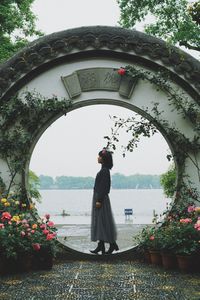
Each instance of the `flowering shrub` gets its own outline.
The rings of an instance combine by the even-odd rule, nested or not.
[[[31,213],[30,209],[35,208],[30,206],[27,209],[26,205],[20,204],[20,201],[9,198],[0,198],[0,254],[3,256],[8,258],[11,257],[16,259],[25,253],[32,255],[35,251],[38,252],[42,249],[47,249],[49,254],[55,257],[56,251],[56,229],[53,222],[50,219],[50,215],[46,215],[43,219],[35,219]]]
[[[195,205],[189,205],[181,218],[179,214],[169,215],[167,220],[161,227],[145,228],[137,237],[137,239],[141,248],[145,249],[145,248],[158,250],[169,251],[176,254],[190,255],[191,254],[200,254],[200,207],[195,207]]]
[[[161,248],[160,232],[160,228],[156,227],[157,226],[152,227],[146,226],[148,227],[143,228],[141,232],[134,238],[136,242],[137,242],[140,249],[145,250],[145,249],[158,250]]]

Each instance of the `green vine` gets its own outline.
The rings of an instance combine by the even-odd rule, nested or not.
[[[103,137],[107,140],[107,147],[113,150],[116,150],[116,145],[119,141],[120,130],[125,130],[126,133],[131,133],[131,137],[127,145],[122,146],[123,152],[123,156],[125,156],[126,152],[132,152],[137,147],[141,137],[150,137],[156,133],[161,129],[169,139],[174,151],[173,153],[173,157],[177,162],[180,167],[181,165],[180,179],[177,186],[177,193],[175,196],[174,206],[177,209],[182,209],[177,207],[178,200],[181,196],[181,203],[187,205],[194,201],[199,201],[199,193],[191,187],[192,183],[186,183],[184,179],[184,169],[186,158],[190,159],[193,164],[196,168],[198,173],[199,181],[200,183],[200,169],[196,157],[196,155],[200,149],[200,140],[199,136],[200,128],[200,112],[199,108],[195,102],[191,102],[184,94],[176,90],[170,83],[170,73],[161,71],[155,73],[137,69],[130,65],[120,69],[117,72],[122,76],[126,76],[131,77],[137,80],[146,80],[155,86],[157,91],[164,91],[168,98],[167,98],[172,111],[177,110],[178,113],[182,114],[183,118],[187,118],[193,124],[194,132],[194,136],[190,139],[188,138],[176,128],[175,124],[170,124],[167,120],[163,119],[163,112],[159,108],[159,103],[153,103],[151,120],[148,120],[141,116],[125,119],[114,116],[111,118],[114,122],[110,136]],[[142,109],[149,114],[149,107]],[[168,160],[171,160],[172,155],[167,155]],[[192,193],[187,191],[193,191]]]
[[[0,104],[1,115],[0,124],[0,155],[7,163],[10,173],[10,183],[7,190],[8,194],[17,174],[22,173],[29,153],[30,146],[34,138],[35,134],[37,134],[39,127],[57,114],[66,114],[72,103],[65,99],[59,100],[55,95],[51,98],[47,98],[35,92],[32,93],[28,92],[24,92],[21,96],[17,95],[13,96],[8,102],[4,102]]]
[[[170,73],[167,71],[160,70],[156,73],[151,72],[138,69],[132,66],[129,65],[124,68],[125,72],[125,76],[129,76],[138,79],[146,80],[155,85],[158,91],[161,90],[165,92],[168,96],[168,100],[173,107],[175,107],[171,110],[177,109],[176,110],[191,121],[195,127],[194,128],[195,131],[200,132],[200,110],[198,106],[195,102],[191,102],[185,95],[184,93],[176,90],[170,83]]]

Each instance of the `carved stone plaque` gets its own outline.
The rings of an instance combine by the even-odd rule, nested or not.
[[[78,70],[70,75],[61,78],[68,93],[70,98],[74,98],[78,96],[83,92],[97,90],[118,91],[121,96],[128,98],[130,98],[137,82],[137,79],[132,78],[125,75],[120,77],[116,69],[110,68],[91,68],[87,69]]]
[[[77,72],[79,78],[80,84],[82,91],[97,90],[106,90],[117,91],[119,88],[121,78],[120,77],[117,73],[117,72],[110,68],[94,68],[90,69],[86,69],[77,71]]]
[[[68,93],[70,98],[73,98],[80,95],[82,91],[80,85],[78,77],[76,73],[74,73],[65,77],[61,77],[61,78]]]
[[[133,78],[128,76],[122,76],[121,82],[119,90],[119,94],[122,96],[129,98],[130,98],[134,89],[136,85],[138,80],[137,78]]]

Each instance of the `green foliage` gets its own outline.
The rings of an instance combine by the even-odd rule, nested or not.
[[[40,175],[39,178],[40,189],[49,189],[54,188],[54,179],[52,177],[43,175]]]
[[[149,137],[153,135],[157,132],[157,130],[153,123],[144,118],[144,117],[138,115],[135,117],[131,117],[126,119],[115,116],[111,118],[114,123],[113,128],[111,128],[111,137],[107,136],[103,137],[107,140],[107,145],[106,147],[111,149],[116,150],[116,145],[119,141],[119,137],[120,133],[121,130],[125,130],[126,133],[131,133],[131,137],[127,145],[126,146],[122,146],[123,152],[123,154],[124,158],[127,151],[132,152],[133,152],[134,148],[137,148],[141,137]]]
[[[26,206],[26,205],[21,203],[17,196],[13,194],[8,196],[7,198],[0,197],[0,209],[1,213],[0,220],[0,252],[1,256],[8,258],[20,259],[26,253],[30,256],[36,252],[40,252],[40,249],[47,248],[49,253],[53,256],[55,256],[57,250],[56,229],[53,222],[50,221],[50,217],[47,213],[43,219],[33,217],[32,211],[30,210],[35,209],[33,205]]]
[[[63,99],[58,99],[55,95],[51,98],[46,98],[37,93],[25,92],[22,96],[16,95],[11,98],[10,101],[5,101],[0,104],[1,113],[0,128],[0,155],[6,161],[9,168],[11,180],[8,189],[8,193],[16,175],[23,172],[25,164],[28,158],[30,147],[35,135],[41,126],[44,126],[54,115],[66,114],[71,104],[70,101]]]
[[[31,199],[35,200],[34,199],[39,202],[40,202],[41,196],[38,189],[39,189],[40,185],[40,181],[39,178],[33,171],[29,170],[28,185],[28,191],[31,198]]]
[[[150,34],[163,39],[170,43],[175,44],[183,45],[190,49],[200,51],[200,42],[199,35],[200,37],[199,16],[199,8],[200,2],[196,0],[193,5],[189,4],[189,1],[185,0],[151,0],[153,1],[145,0],[117,0],[121,11],[121,18],[120,23],[123,27],[128,28],[133,28],[137,22],[143,21],[147,16],[151,16],[151,20],[145,27],[145,31]]]
[[[127,176],[117,173],[112,175],[112,187],[115,189],[136,189],[134,188],[143,189],[151,189],[149,188],[157,189],[161,188],[160,183],[160,175],[142,175],[138,174]],[[94,178],[90,177],[83,177],[63,176],[59,176],[54,179],[49,176],[39,175],[40,185],[40,189],[93,189],[94,183]]]
[[[165,194],[168,198],[172,198],[173,197],[176,190],[176,172],[175,167],[176,166],[172,165],[167,172],[161,175],[160,182],[163,188]]]
[[[112,187],[118,189],[143,189],[151,189],[149,188],[157,189],[161,188],[160,183],[160,176],[158,175],[144,175],[138,174],[127,176],[117,173],[112,175]]]
[[[91,177],[81,177],[63,176],[59,176],[61,177],[56,177],[55,185],[56,185],[58,189],[89,189],[93,188],[94,184],[94,179]]]
[[[182,211],[183,215],[175,212],[169,215],[167,221],[160,226],[156,226],[152,227],[148,226],[143,229],[135,238],[139,245],[138,246],[141,251],[148,249],[155,250],[159,250],[176,254],[186,255],[195,254],[199,253],[200,249],[200,243],[199,245],[200,235],[200,222],[199,217],[200,211],[200,207],[195,207],[194,205],[187,206],[185,211]]]
[[[10,57],[20,49],[24,47],[28,42],[28,38],[35,36],[41,36],[41,32],[36,29],[35,23],[36,17],[31,10],[31,6],[34,0],[1,0],[0,5],[0,62],[2,62]]]
[[[142,229],[142,231],[137,234],[134,238],[134,239],[137,243],[140,250],[142,251],[146,249],[156,250],[160,250],[161,246],[160,231],[160,227],[154,226],[146,226],[146,227]]]
[[[126,151],[132,152],[137,147],[141,137],[150,137],[158,132],[157,127],[162,128],[169,137],[174,147],[174,156],[178,162],[183,164],[186,157],[189,157],[193,162],[199,171],[199,169],[196,163],[189,154],[191,150],[195,152],[199,150],[200,146],[200,140],[199,135],[200,131],[199,118],[200,112],[198,106],[183,95],[174,89],[171,84],[170,74],[161,70],[155,73],[148,71],[140,70],[130,65],[129,65],[124,68],[124,72],[123,76],[131,77],[138,80],[146,80],[150,82],[157,92],[164,92],[168,97],[169,104],[173,108],[170,110],[174,111],[175,109],[192,123],[194,127],[194,131],[198,133],[194,135],[192,140],[188,139],[185,135],[178,131],[175,126],[170,124],[169,121],[162,118],[162,110],[159,109],[159,103],[153,103],[152,116],[151,121],[141,116],[124,119],[119,117],[113,116],[112,119],[114,122],[110,136],[103,137],[107,140],[107,145],[106,147],[114,150],[116,149],[116,145],[119,141],[119,135],[120,131],[125,130],[126,133],[131,133],[131,137],[127,145],[123,146],[123,156],[125,156]],[[167,158],[170,160],[172,156],[168,155]],[[149,114],[148,107],[146,109],[147,114]]]

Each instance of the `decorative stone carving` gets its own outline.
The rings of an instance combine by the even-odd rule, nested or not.
[[[68,93],[70,98],[74,98],[78,96],[83,92],[97,90],[118,91],[121,96],[128,98],[130,98],[133,92],[135,86],[138,80],[127,76],[120,76],[115,69],[111,68],[91,68],[87,69],[79,70],[70,75],[61,78]]]
[[[2,72],[3,74],[6,69],[13,69],[13,73],[18,73],[8,78],[7,86],[0,84],[0,89],[4,95],[9,88],[9,87],[17,84],[19,78],[28,75],[34,70],[34,75],[38,66],[45,64],[44,68],[45,68],[59,57],[64,57],[70,54],[74,49],[83,52],[88,50],[92,52],[98,50],[109,51],[113,51],[120,55],[118,50],[122,50],[123,54],[131,52],[136,54],[139,58],[144,58],[144,65],[146,60],[155,64],[156,60],[161,61],[169,71],[168,65],[173,71],[176,74],[178,79],[184,80],[191,83],[190,88],[194,88],[195,92],[199,93],[200,89],[199,79],[200,77],[200,63],[188,54],[174,47],[171,47],[161,40],[156,38],[134,30],[129,30],[117,27],[99,26],[94,26],[92,27],[84,27],[72,29],[52,34],[41,38],[33,42],[0,67],[0,77],[3,78]],[[195,97],[200,103],[199,95]],[[185,88],[188,84],[183,84]]]
[[[61,78],[68,93],[70,98],[75,98],[75,97],[80,95],[81,93],[81,87],[79,81],[79,77],[78,79],[77,73],[74,73],[65,77],[61,77]]]

